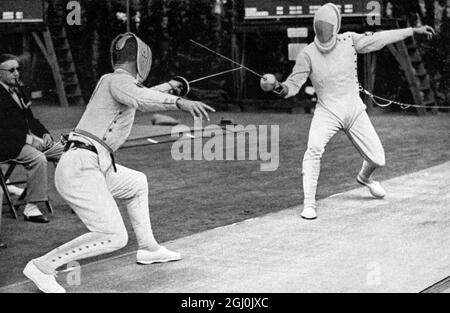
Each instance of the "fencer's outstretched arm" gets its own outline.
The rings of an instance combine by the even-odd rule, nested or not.
[[[189,113],[194,117],[205,118],[209,121],[208,111],[214,112],[214,109],[201,102],[188,100],[156,90],[152,88],[148,88],[138,85],[134,79],[129,74],[119,74],[111,82],[110,87],[110,91],[115,100],[125,105],[133,107],[140,111],[147,112],[153,112],[175,110],[179,109]]]
[[[302,50],[297,57],[295,66],[293,68],[292,72],[286,80],[282,84],[284,92],[281,96],[288,98],[292,97],[298,94],[303,85],[308,78],[311,72],[311,61],[309,56]]]
[[[150,89],[151,89],[165,93],[169,93],[173,88],[169,83],[170,82],[166,82],[155,86],[150,87]]]
[[[118,74],[112,79],[110,85],[110,90],[111,94],[118,102],[145,112],[152,112],[173,110],[177,110],[176,102],[179,97],[175,96],[153,89],[148,88],[138,85],[130,75],[124,74]]]
[[[153,86],[149,88],[155,90],[165,93],[169,93],[177,95],[182,91],[182,82],[181,82],[177,80],[173,79],[168,82]]]
[[[429,26],[422,26],[424,27],[398,29],[362,34],[352,33],[353,41],[357,52],[363,54],[368,53],[379,50],[390,44],[403,40],[416,34],[422,34],[426,35],[430,38],[435,34],[434,29]]]
[[[177,78],[175,78],[165,83],[157,85],[149,88],[155,90],[165,93],[170,93],[170,94],[183,97],[185,95],[189,92],[189,82],[185,79],[180,76],[177,76]]]
[[[294,96],[299,93],[300,89],[306,81],[310,74],[311,70],[311,61],[308,55],[302,50],[297,57],[295,66],[286,81],[282,83],[278,82],[273,74],[266,74],[262,77],[260,81],[260,85],[263,90],[267,92],[273,91],[283,98],[288,98]]]

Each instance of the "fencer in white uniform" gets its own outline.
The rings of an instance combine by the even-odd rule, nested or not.
[[[434,35],[434,30],[429,26],[383,31],[374,33],[358,34],[353,32],[339,33],[341,22],[341,15],[337,6],[331,3],[327,3],[316,12],[314,19],[314,30],[316,35],[314,41],[302,50],[297,57],[296,63],[290,76],[284,82],[279,83],[272,74],[267,74],[260,80],[261,88],[265,91],[273,91],[285,98],[293,97],[298,94],[303,84],[310,78],[318,96],[318,100],[310,128],[307,149],[304,156],[302,172],[303,176],[304,204],[301,216],[306,219],[313,219],[317,218],[316,207],[316,192],[320,169],[320,163],[322,155],[328,142],[339,130],[343,130],[364,159],[362,168],[357,177],[357,182],[368,187],[374,197],[383,198],[386,193],[381,184],[371,178],[372,173],[378,168],[385,165],[385,154],[380,140],[366,112],[366,107],[361,99],[357,71],[357,55],[379,50],[387,45],[404,39],[415,34],[424,34],[430,36]]]
[[[69,262],[112,252],[125,246],[129,238],[115,199],[123,199],[138,242],[137,263],[147,264],[180,260],[182,256],[158,244],[153,235],[150,221],[148,201],[148,186],[146,174],[115,164],[113,154],[125,141],[130,134],[136,110],[153,112],[180,109],[189,113],[195,118],[205,118],[209,120],[207,111],[215,111],[210,107],[198,101],[190,101],[169,93],[173,89],[180,89],[180,83],[174,80],[153,88],[145,88],[141,84],[149,74],[152,58],[151,49],[131,32],[116,37],[111,46],[112,63],[115,71],[101,78],[77,127],[69,136],[69,144],[58,165],[55,174],[55,186],[60,194],[87,227],[89,232],[53,250],[41,257],[30,261],[24,269],[24,275],[33,281],[40,290],[46,292],[66,292],[55,279],[56,269]]]

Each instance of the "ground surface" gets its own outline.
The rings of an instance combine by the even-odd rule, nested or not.
[[[267,113],[216,113],[212,122],[217,123],[221,117],[229,118],[238,123],[245,124],[280,125],[280,166],[276,172],[260,172],[260,161],[215,161],[211,162],[193,161],[176,162],[172,160],[168,144],[128,149],[119,152],[117,157],[120,163],[147,173],[150,184],[150,207],[154,233],[160,242],[170,241],[221,226],[289,208],[302,202],[300,173],[301,161],[305,148],[311,116]],[[431,167],[450,160],[450,117],[447,113],[436,116],[419,117],[403,115],[378,115],[373,117],[373,122],[384,144],[388,165],[377,173],[377,179],[385,180]],[[21,272],[27,261],[85,232],[85,228],[58,196],[52,185],[50,193],[56,210],[49,225],[38,225],[26,223],[21,219],[14,221],[5,213],[3,223],[2,237],[9,245],[8,249],[0,252],[0,286],[23,280]],[[330,195],[350,190],[356,187],[354,179],[361,163],[360,157],[344,135],[340,134],[333,139],[325,153],[317,198],[324,198]],[[82,111],[78,108],[72,108],[70,114],[59,108],[35,107],[36,114],[52,129],[74,127]],[[127,220],[130,237],[129,246],[115,254],[122,254],[136,249],[136,241]],[[137,124],[145,125],[150,123],[150,114],[137,116]],[[448,181],[440,182],[448,188]],[[122,215],[127,221],[126,213]]]
[[[383,182],[389,193],[382,201],[370,197],[365,187],[333,196],[320,201],[320,218],[315,221],[304,221],[299,217],[297,208],[285,210],[178,239],[167,244],[170,248],[183,252],[185,259],[179,262],[146,266],[135,264],[135,252],[117,258],[89,264],[75,271],[60,273],[58,280],[71,292],[114,292],[251,293],[282,292],[419,292],[450,274],[450,210],[449,187],[439,183],[450,175],[450,162],[438,166]],[[3,288],[0,292],[37,292],[36,288],[30,281]],[[422,187],[418,191],[417,183]]]

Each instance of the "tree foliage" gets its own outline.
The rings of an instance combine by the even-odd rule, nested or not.
[[[192,79],[231,68],[232,65],[190,43],[189,39],[195,40],[227,56],[231,57],[231,35],[233,31],[233,19],[238,17],[243,12],[232,10],[241,6],[243,0],[130,0],[131,6],[130,29],[151,46],[153,53],[153,64],[151,74],[146,84],[151,85],[166,81],[177,74]],[[82,26],[67,27],[73,52],[84,89],[88,93],[93,89],[98,78],[103,74],[111,71],[109,48],[111,40],[118,34],[126,31],[127,24],[124,18],[126,0],[79,0],[83,9]],[[449,71],[449,35],[450,27],[446,0],[383,0],[384,4],[391,2],[394,16],[407,18],[412,26],[419,23],[432,25],[439,24],[439,35],[431,42],[419,41],[420,46],[436,87],[442,97],[441,101],[448,101],[449,97],[448,92],[450,84]],[[251,56],[253,61],[246,59],[246,64],[257,66],[265,66],[265,72],[279,72],[279,76],[286,75],[293,64],[287,60],[287,39],[282,36],[267,37],[256,34],[247,40],[247,54]],[[230,75],[226,77],[207,81],[197,86],[207,89],[222,89],[231,93]],[[402,83],[401,77],[398,84],[382,84],[382,91],[388,94],[396,95]],[[53,4],[56,11],[65,9],[66,0],[46,0]],[[439,5],[445,9],[438,13],[435,5]],[[390,64],[386,53],[380,58],[386,58],[385,63]],[[257,88],[257,84],[249,83],[250,88]],[[257,51],[268,52],[262,54]]]

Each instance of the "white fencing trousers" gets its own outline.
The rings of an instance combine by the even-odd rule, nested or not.
[[[380,140],[366,112],[363,112],[352,120],[350,120],[345,124],[337,119],[335,115],[323,109],[316,110],[312,120],[309,133],[308,146],[304,156],[302,173],[303,177],[304,201],[304,207],[311,207],[315,208],[316,202],[315,198],[320,170],[320,162],[326,146],[333,136],[340,130],[344,130],[353,144],[365,160],[363,168],[369,167],[374,169],[385,165],[385,154]]]
[[[108,253],[126,246],[128,239],[127,231],[117,205],[114,198],[124,200],[140,249],[157,250],[159,246],[153,235],[150,221],[148,201],[148,185],[146,175],[140,172],[117,165],[117,173],[110,167],[104,174],[99,167],[98,156],[93,152],[83,149],[71,149],[62,156],[55,173],[55,186],[60,194],[87,227],[91,231],[57,248],[35,261],[40,269],[55,270],[60,266],[72,261]]]

